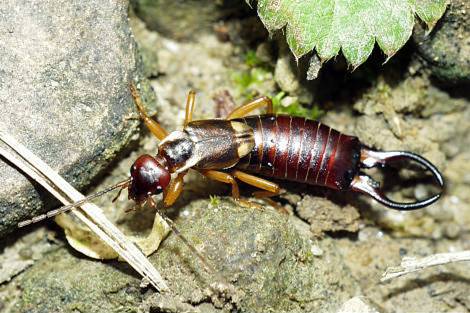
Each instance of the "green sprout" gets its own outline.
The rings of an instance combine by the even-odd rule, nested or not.
[[[255,51],[249,49],[244,56],[244,61],[248,68],[242,71],[239,71],[232,73],[231,78],[237,90],[237,94],[246,99],[253,99],[253,97],[258,96],[260,91],[267,80],[272,79],[272,68],[258,57]],[[311,119],[318,119],[325,113],[317,104],[310,108],[305,107],[297,101],[294,102],[286,106],[282,104],[282,100],[286,97],[286,93],[281,91],[272,97],[273,105],[275,112],[304,117]]]
[[[249,71],[237,72],[232,73],[232,80],[241,88],[245,89],[262,82],[265,80],[268,73],[267,71],[261,68],[253,68]]]
[[[215,195],[211,195],[209,196],[210,200],[210,205],[213,206],[217,206],[220,202],[220,198],[217,196]]]
[[[271,98],[273,103],[274,111],[277,113],[282,113],[295,116],[305,117],[310,119],[317,120],[326,113],[317,105],[315,105],[310,109],[305,107],[297,101],[292,103],[287,106],[282,105],[282,100],[286,95],[286,93],[281,91]]]
[[[244,98],[250,99],[257,95],[256,87],[262,85],[270,76],[270,72],[265,69],[258,67],[254,67],[248,71],[244,71],[234,72],[231,77],[237,88],[237,93],[241,95]]]
[[[251,50],[248,50],[244,56],[244,60],[246,65],[252,68],[255,67],[263,65],[264,62],[257,56],[255,51]]]
[[[282,91],[278,93],[275,96],[271,97],[272,102],[275,109],[278,109],[281,105],[281,100],[285,97],[286,93]]]

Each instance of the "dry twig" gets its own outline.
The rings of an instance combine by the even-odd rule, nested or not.
[[[443,253],[431,255],[420,259],[411,257],[404,257],[401,262],[400,266],[387,268],[382,276],[381,281],[382,282],[414,272],[430,267],[440,265],[464,261],[470,261],[470,251],[461,251],[459,252]]]
[[[100,208],[91,203],[86,203],[71,211],[83,222],[102,240],[118,253],[118,255],[128,263],[140,274],[152,284],[160,292],[169,289],[159,273],[142,252],[129,240],[125,236],[122,232],[105,217]],[[11,153],[0,147],[0,154],[40,184],[50,192],[65,205],[81,200],[85,197],[74,188],[39,158],[9,135],[0,131],[0,140],[10,147],[15,153]]]

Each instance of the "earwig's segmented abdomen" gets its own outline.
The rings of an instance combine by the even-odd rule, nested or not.
[[[251,153],[240,160],[236,167],[266,176],[328,187],[341,190],[349,188],[353,178],[359,170],[360,148],[359,140],[355,137],[342,134],[319,122],[302,118],[283,115],[263,115],[259,116],[251,116],[236,120],[250,125],[254,132],[255,145]]]

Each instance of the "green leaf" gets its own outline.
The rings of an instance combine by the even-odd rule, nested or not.
[[[393,56],[406,42],[410,38],[415,21],[415,14],[431,28],[432,28],[445,11],[447,4],[447,0],[258,0],[258,15],[270,33],[285,27],[286,39],[288,44],[295,57],[299,58],[315,49],[322,62],[337,56],[341,50],[346,59],[354,68],[365,62],[371,53],[376,41],[382,51],[389,57]]]
[[[415,0],[417,1],[412,1],[415,7],[416,13],[422,21],[423,20],[428,26],[428,28],[432,29],[436,23],[444,13],[446,9],[448,2],[447,0]]]

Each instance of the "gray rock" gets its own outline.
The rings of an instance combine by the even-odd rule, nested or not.
[[[274,77],[276,82],[280,87],[284,91],[290,93],[295,93],[300,88],[299,77],[300,73],[298,67],[296,66],[294,58],[288,53],[286,53],[277,60],[275,68]]]
[[[66,1],[50,0],[37,2],[8,0],[0,5],[0,27],[2,31],[0,41],[0,129],[7,131],[36,154],[78,188],[84,187],[109,163],[136,131],[138,121],[125,119],[134,108],[128,89],[129,82],[135,78],[136,51],[127,20],[127,6],[125,2]],[[23,174],[1,160],[0,167],[2,182],[0,189],[0,237],[15,228],[17,222],[43,211],[45,203],[50,203],[47,193],[29,181]]]
[[[370,300],[364,297],[359,296],[355,296],[357,297],[352,298],[343,304],[343,305],[337,313],[379,313],[379,310],[374,306],[376,305],[372,304]]]
[[[132,271],[123,264],[114,264],[114,266],[97,261],[75,257],[62,248],[44,258],[32,267],[21,279],[19,283],[23,291],[18,303],[9,312],[95,312],[137,312],[129,309],[137,307],[141,297],[138,278],[132,276]],[[129,310],[122,310],[125,306]]]
[[[271,210],[258,210],[234,206],[231,201],[222,201],[218,204],[208,207],[203,200],[190,203],[193,209],[186,209],[191,218],[180,224],[181,230],[210,261],[223,277],[234,284],[237,289],[236,295],[231,295],[231,309],[237,309],[242,312],[303,312],[326,311],[340,305],[342,301],[354,292],[354,283],[339,254],[331,242],[322,242],[321,250],[328,251],[322,258],[314,258],[311,244],[293,226],[288,220],[287,216]],[[200,288],[205,288],[216,279],[213,275],[207,275],[196,258],[190,254],[187,248],[182,246],[179,239],[171,236],[164,244],[162,251],[174,251],[170,254],[162,253],[156,259],[158,268],[164,269],[165,276],[170,277],[169,286],[184,298],[184,302],[195,303],[205,302],[211,299]],[[202,277],[202,283],[198,281],[198,277]],[[180,256],[175,258],[175,252]]]
[[[317,237],[321,236],[326,232],[349,232],[354,233],[359,231],[360,223],[360,216],[356,208],[350,205],[346,205],[342,207],[336,204],[324,197],[315,197],[307,195],[297,204],[296,211],[300,218],[301,218],[309,223],[311,232]]]
[[[419,53],[427,62],[434,76],[446,83],[470,83],[470,22],[468,16],[470,9],[470,3],[467,1],[452,1],[444,16],[433,31],[428,35],[423,27],[417,27],[413,35],[413,39],[417,44]]]
[[[234,14],[244,9],[249,9],[247,5],[242,1],[226,0],[219,1],[207,0],[143,0],[134,0],[135,13],[145,22],[149,29],[157,31],[165,36],[180,40],[196,39],[195,37],[201,32],[211,31],[215,22],[223,18]]]
[[[197,200],[182,208],[182,215],[177,222],[181,232],[210,263],[223,278],[234,285],[224,295],[209,287],[221,282],[217,275],[205,271],[201,263],[173,233],[150,259],[167,280],[171,291],[166,294],[150,292],[143,294],[139,292],[139,282],[123,264],[105,264],[78,258],[61,249],[51,254],[37,263],[17,280],[19,288],[24,291],[11,312],[24,312],[31,308],[35,312],[48,312],[52,310],[63,312],[73,312],[77,308],[84,312],[135,312],[233,312],[317,312],[333,311],[357,292],[355,283],[331,239],[318,242],[324,252],[321,257],[314,257],[311,244],[306,238],[309,229],[297,230],[285,215],[269,210],[258,210],[239,207],[227,200],[212,200],[212,205],[206,200]]]

